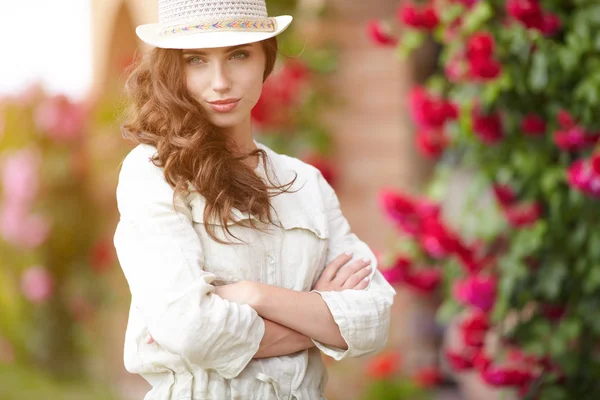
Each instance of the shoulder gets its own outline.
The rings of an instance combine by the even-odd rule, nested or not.
[[[150,209],[157,204],[171,204],[174,200],[174,190],[164,177],[164,168],[155,165],[152,160],[157,151],[155,147],[147,144],[140,144],[131,150],[123,159],[119,176],[116,192],[118,207],[122,213],[126,209],[130,211],[137,210],[139,212]]]
[[[298,158],[277,152],[262,143],[256,142],[259,148],[261,148],[266,151],[268,158],[276,172],[287,171],[288,172],[292,171],[297,173],[299,178],[317,179],[322,174],[317,168],[309,164]]]
[[[144,175],[151,176],[161,174],[163,169],[155,165],[152,161],[153,156],[158,152],[154,146],[146,144],[139,144],[128,153],[124,158],[121,164],[120,179],[134,177],[139,177]]]

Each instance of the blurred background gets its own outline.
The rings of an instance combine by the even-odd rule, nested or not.
[[[600,171],[598,107],[600,103],[600,7],[595,0],[369,0],[267,0],[270,15],[294,14],[293,26],[279,37],[281,53],[275,72],[264,85],[263,96],[253,112],[256,140],[317,166],[334,187],[354,232],[378,254],[381,270],[397,290],[389,341],[385,351],[375,356],[336,363],[324,356],[330,375],[326,393],[328,399],[482,399],[600,399],[600,365],[598,361],[600,289]],[[2,54],[0,81],[0,399],[142,399],[150,386],[123,368],[123,346],[130,296],[111,241],[118,218],[115,190],[121,161],[132,147],[121,137],[120,126],[126,103],[123,88],[128,69],[147,48],[135,37],[135,26],[157,20],[157,0],[1,0],[0,5],[0,39]]]

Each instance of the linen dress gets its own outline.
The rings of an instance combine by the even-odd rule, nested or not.
[[[328,375],[321,358],[321,351],[337,360],[371,354],[383,348],[387,340],[390,321],[390,308],[396,293],[376,268],[378,262],[372,251],[351,230],[341,211],[336,194],[317,169],[295,158],[280,154],[255,141],[256,145],[268,153],[267,171],[260,162],[254,172],[263,179],[267,173],[282,184],[287,183],[297,174],[292,193],[285,193],[271,198],[275,219],[282,227],[270,225],[267,232],[231,224],[231,232],[248,244],[225,245],[212,240],[205,231],[205,224],[221,224],[204,220],[205,198],[193,191],[176,195],[164,177],[162,168],[156,167],[149,159],[157,150],[151,145],[139,145],[126,156],[122,164],[116,193],[120,219],[114,235],[114,243],[120,264],[131,291],[131,303],[124,347],[124,365],[130,373],[139,374],[152,385],[144,400],[203,400],[207,399],[268,400],[321,400]],[[265,331],[264,320],[248,305],[240,305],[213,294],[214,286],[245,280],[255,281],[299,291],[311,291],[326,265],[343,251],[354,251],[354,258],[370,257],[374,268],[369,286],[364,290],[348,290],[337,292],[319,292],[329,308],[347,344],[347,350],[338,349],[313,340],[316,347],[289,355],[253,360]],[[234,208],[234,218],[255,218]],[[215,230],[219,237],[230,240],[219,227]],[[152,344],[146,343],[149,333],[155,340]]]

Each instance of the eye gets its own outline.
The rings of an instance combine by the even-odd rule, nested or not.
[[[200,57],[196,56],[192,56],[194,57],[189,57],[186,61],[188,64],[192,65],[196,65],[202,63],[203,63],[203,61]]]
[[[231,57],[233,59],[240,59],[238,60],[246,59],[248,56],[249,58],[249,53],[245,51],[238,51],[234,53],[233,53]]]

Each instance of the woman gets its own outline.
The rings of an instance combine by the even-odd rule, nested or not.
[[[127,87],[133,104],[124,125],[125,135],[137,144],[122,163],[117,192],[120,220],[113,239],[132,297],[125,342],[125,365],[128,371],[142,375],[153,387],[145,399],[321,399],[327,378],[320,351],[338,360],[378,352],[386,343],[394,291],[376,269],[376,259],[370,249],[351,232],[335,194],[317,169],[292,157],[280,155],[253,139],[249,114],[260,96],[263,81],[272,71],[277,49],[276,37],[293,19],[289,16],[268,18],[264,0],[217,1],[213,0],[159,0],[160,23],[137,27],[138,37],[156,48],[149,52],[129,77]]]

